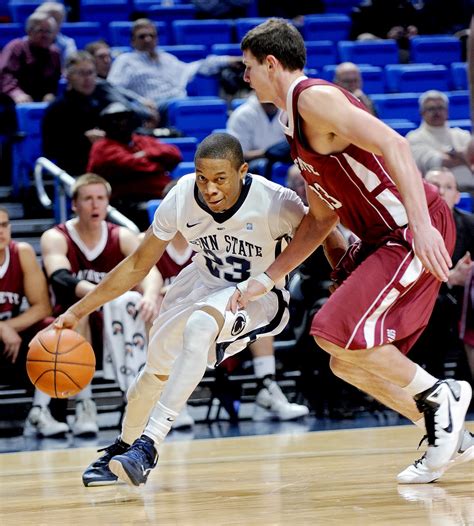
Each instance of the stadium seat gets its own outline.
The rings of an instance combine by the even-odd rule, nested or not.
[[[179,99],[171,102],[168,109],[168,113],[170,124],[180,130],[188,136],[195,137],[200,141],[216,128],[225,128],[227,119],[227,104],[223,100],[216,97],[200,98]]]
[[[10,41],[16,38],[20,38],[20,37],[24,36],[24,25],[19,23],[9,23],[5,24],[0,24],[0,50]]]
[[[202,45],[184,45],[160,46],[160,50],[166,51],[174,55],[182,61],[187,62],[191,62],[205,58],[207,54],[206,46]]]
[[[394,40],[376,40],[374,41],[344,41],[338,42],[339,57],[341,62],[349,61],[358,64],[369,64],[375,66],[384,66],[388,64],[397,64],[399,61],[398,47]]]
[[[194,5],[190,4],[161,5],[155,0],[134,0],[134,7],[136,11],[145,13],[148,18],[159,21],[163,21],[169,24],[175,20],[190,20],[195,18],[196,9]]]
[[[405,119],[384,119],[385,124],[386,124],[396,131],[401,135],[404,136],[409,132],[417,128],[417,125],[413,122],[409,120]]]
[[[64,34],[74,39],[78,49],[82,49],[90,42],[103,38],[103,32],[100,23],[96,22],[64,22],[60,31]]]
[[[342,14],[330,14],[326,15],[306,15],[304,18],[304,23],[302,31],[305,41],[324,40],[330,40],[335,42],[348,39],[351,23],[349,16]]]
[[[196,149],[198,144],[198,140],[193,137],[181,137],[177,138],[161,138],[160,140],[165,143],[172,144],[178,147],[181,152],[183,158],[183,162],[193,162]]]
[[[235,37],[237,42],[240,42],[247,32],[261,23],[268,19],[261,17],[255,17],[253,18],[240,18],[235,20]]]
[[[339,14],[345,14],[349,15],[354,7],[359,4],[360,4],[360,0],[325,0],[324,5],[325,3],[325,13],[332,14],[338,13]]]
[[[185,175],[190,173],[194,173],[195,169],[195,167],[194,162],[185,161],[181,161],[178,165],[170,174],[173,179],[177,179]]]
[[[172,24],[172,31],[176,44],[185,45],[203,45],[207,46],[209,50],[213,44],[222,43],[232,43],[233,22],[229,20],[175,20]]]
[[[192,80],[188,83],[186,89],[188,96],[193,97],[211,96],[216,97],[219,95],[220,83],[219,75],[206,75],[196,74]]]
[[[361,72],[363,83],[363,90],[366,94],[383,93],[385,92],[384,70],[379,66],[361,65],[359,67]],[[321,74],[321,78],[332,82],[335,74],[336,65],[328,65],[323,67]]]
[[[419,97],[419,93],[404,93],[402,94],[376,94],[371,96],[371,99],[374,104],[378,117],[383,120],[390,119],[398,120],[402,119],[406,119],[417,124],[420,122],[420,118],[418,101]]]
[[[451,127],[457,127],[465,130],[471,132],[472,130],[472,123],[470,119],[455,119],[451,120],[451,119],[447,121],[448,126]]]
[[[468,90],[461,90],[459,91],[449,92],[447,93],[449,100],[449,120],[464,119],[468,119],[470,115],[469,94]]]
[[[389,65],[385,66],[385,75],[387,90],[389,92],[423,92],[432,89],[443,91],[449,90],[450,78],[449,72],[445,65],[421,64],[397,64],[395,65]]]
[[[19,23],[23,25],[28,16],[33,13],[40,4],[43,3],[43,0],[9,0],[8,5],[11,18],[13,23]]]
[[[226,44],[213,44],[211,47],[211,54],[217,55],[242,56],[242,52],[240,48],[240,44],[234,43],[230,43]]]
[[[152,199],[147,202],[147,211],[150,224],[152,223],[154,219],[154,215],[157,209],[161,203],[163,199]]]
[[[288,163],[277,162],[273,164],[271,172],[271,179],[272,181],[286,187],[287,174],[288,170],[292,164]]]
[[[109,42],[111,46],[129,46],[131,39],[131,30],[133,22],[123,21],[121,22],[109,22],[108,28]],[[172,44],[171,33],[168,24],[165,22],[155,22],[158,31],[159,45],[168,45]]]
[[[456,208],[458,208],[465,211],[470,213],[474,213],[474,199],[470,193],[468,192],[461,192],[460,195],[460,200],[456,206]]]
[[[18,196],[21,190],[29,187],[29,177],[37,158],[42,155],[41,125],[45,110],[49,103],[35,103],[17,104],[16,110],[18,126],[18,130],[20,138],[13,144],[12,155],[13,162],[12,171],[12,179],[13,195]]]
[[[451,64],[451,83],[452,89],[457,90],[468,90],[467,66],[467,62],[455,62]]]
[[[108,25],[111,20],[121,21],[125,21],[129,19],[131,9],[128,0],[81,0],[81,7],[80,9],[81,19],[91,22],[99,22],[102,27],[103,34],[107,34]]]
[[[461,61],[461,43],[458,38],[451,36],[418,36],[410,39],[410,58],[412,63],[428,63],[448,65],[452,63]]]
[[[307,59],[306,66],[311,69],[316,68],[321,68],[324,66],[337,63],[337,49],[332,41],[328,40],[321,40],[319,41],[307,41],[306,43]]]

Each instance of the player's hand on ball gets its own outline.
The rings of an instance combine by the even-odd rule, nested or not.
[[[52,325],[53,328],[59,329],[66,328],[74,330],[77,326],[79,322],[79,318],[70,310],[66,310],[66,311],[55,319]]]

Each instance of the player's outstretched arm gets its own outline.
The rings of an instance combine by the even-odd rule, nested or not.
[[[149,228],[140,244],[134,252],[128,256],[104,277],[94,290],[90,292],[73,305],[63,314],[56,319],[54,325],[59,328],[63,327],[74,329],[81,318],[91,313],[104,304],[114,299],[135,286],[144,278],[162,255],[168,242],[157,238]]]

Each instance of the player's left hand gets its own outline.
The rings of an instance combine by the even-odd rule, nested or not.
[[[157,316],[158,310],[156,301],[150,300],[144,296],[140,300],[138,304],[138,309],[140,316],[144,322],[150,322]]]
[[[430,224],[428,227],[419,229],[414,235],[414,249],[416,254],[422,262],[423,266],[439,280],[444,282],[448,282],[449,270],[452,265],[451,258],[447,250],[443,239],[439,231]]]

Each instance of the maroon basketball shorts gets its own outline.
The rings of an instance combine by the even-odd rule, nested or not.
[[[353,269],[313,319],[310,332],[346,349],[368,349],[392,342],[404,355],[409,351],[427,325],[439,291],[440,283],[434,276],[426,271],[412,249],[412,236],[408,227],[403,227],[392,232],[378,244],[369,248],[363,244],[360,250],[348,252],[348,257],[355,260],[344,262],[344,274],[349,268]],[[442,200],[436,200],[430,211],[432,223],[442,234],[449,252],[453,252],[456,234],[452,213]]]

